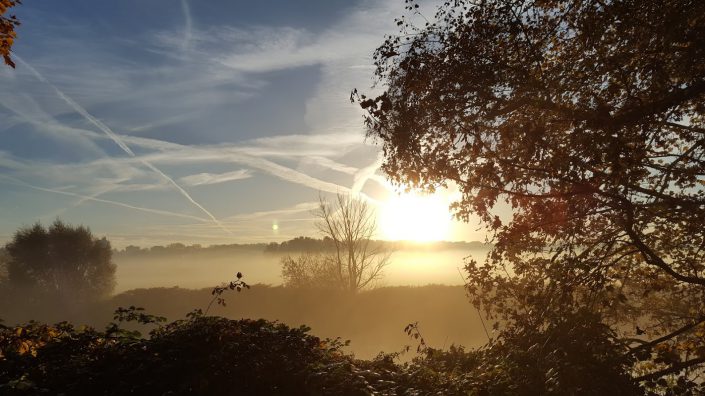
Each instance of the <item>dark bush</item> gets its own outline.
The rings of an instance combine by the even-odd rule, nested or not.
[[[344,344],[339,340],[321,339],[308,334],[308,327],[291,328],[283,324],[264,320],[235,320],[205,316],[196,311],[185,319],[158,326],[160,319],[132,307],[117,311],[116,320],[134,320],[155,327],[147,339],[114,323],[103,332],[87,327],[77,328],[65,322],[50,326],[34,322],[15,327],[0,326],[0,395],[122,395],[126,394],[153,395],[537,395],[625,395],[648,394],[630,376],[631,362],[626,358],[622,347],[599,321],[590,314],[578,313],[542,328],[509,327],[501,332],[499,338],[482,348],[468,351],[454,346],[444,351],[424,346],[411,362],[401,364],[396,361],[400,353],[382,354],[371,360],[358,360],[340,350]],[[690,394],[671,391],[665,384],[663,390],[669,394]],[[692,392],[700,385],[688,386]]]
[[[65,394],[69,395],[180,394],[234,395],[243,394],[307,394],[306,382],[314,367],[343,356],[339,351],[340,343],[334,340],[322,340],[308,334],[305,327],[293,329],[282,324],[259,320],[232,320],[216,317],[195,316],[188,320],[177,321],[154,330],[149,339],[138,338],[136,333],[114,328],[104,332],[89,328],[76,328],[66,323],[50,326],[34,323],[14,328],[4,327],[0,335],[0,394]]]

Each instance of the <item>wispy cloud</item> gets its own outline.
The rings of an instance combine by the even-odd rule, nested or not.
[[[136,133],[147,132],[156,128],[172,125],[185,121],[194,116],[197,112],[188,112],[152,121],[147,122],[142,124],[129,127],[125,128],[131,133]]]
[[[4,95],[0,94],[0,104],[12,113],[13,121],[14,124],[28,124],[33,127],[34,131],[38,132],[54,141],[79,149],[86,153],[97,156],[105,155],[104,151],[94,143],[94,139],[90,139],[96,134],[94,132],[66,126],[59,122],[51,115],[43,110],[39,104],[31,97],[25,94],[20,94],[14,95],[10,98]]]
[[[52,88],[61,99],[65,101],[68,105],[88,121],[103,132],[131,157],[137,157],[133,151],[105,124],[90,114],[86,109],[81,106],[57,87],[52,84],[40,73],[30,65],[19,57],[15,57],[40,80]],[[170,177],[149,162],[144,160],[140,160],[141,163],[162,177],[177,189],[186,199],[203,212],[226,233],[230,234],[229,230],[219,222],[217,218],[209,211],[199,203],[193,199],[189,193],[187,192]]]
[[[78,207],[84,203],[96,199],[100,196],[113,190],[117,187],[114,185],[109,185],[90,195],[77,197],[78,199],[73,202],[70,206],[60,208],[40,217],[40,219],[45,220],[50,220],[59,217],[70,209]],[[44,191],[37,188],[40,191]],[[57,190],[50,192],[56,192]]]
[[[192,186],[206,185],[215,184],[238,180],[249,178],[253,175],[247,170],[242,169],[234,171],[219,174],[205,173],[201,173],[180,178],[180,182],[185,185]]]
[[[358,194],[362,189],[367,181],[371,179],[375,174],[381,165],[383,161],[383,156],[379,155],[377,159],[372,163],[356,172],[354,176],[354,181],[353,185],[351,189],[353,193]]]
[[[233,232],[237,237],[254,242],[269,242],[283,239],[271,227],[275,223],[288,234],[282,237],[287,240],[290,234],[295,236],[302,235],[311,235],[315,232],[312,226],[315,219],[311,212],[318,206],[317,200],[298,203],[284,208],[240,214],[221,219]],[[167,243],[177,241],[183,241],[187,243],[223,243],[222,236],[217,233],[217,227],[209,222],[162,225],[154,224],[146,227],[152,241],[159,241],[154,243]],[[137,234],[124,235],[124,238],[132,243],[143,236]],[[188,234],[188,238],[183,237]]]
[[[21,169],[25,169],[28,165],[23,162],[19,161],[7,152],[0,150],[0,167],[16,170]]]
[[[260,211],[228,217],[223,221],[234,222],[248,219],[263,218],[272,218],[307,212],[311,212],[318,207],[319,203],[318,201],[309,201],[307,202],[302,202],[292,206],[280,209],[265,211]]]
[[[15,178],[0,174],[0,178],[5,179],[13,184],[39,191],[48,192],[82,199],[88,201],[98,202],[129,209],[155,214],[167,216],[208,222],[209,220],[195,216],[179,213],[143,207],[137,206],[115,201],[97,198],[96,197],[79,194],[61,190],[36,186]]]
[[[184,16],[185,21],[183,43],[182,41],[181,47],[182,51],[187,51],[190,47],[193,35],[193,24],[192,17],[189,5],[187,0],[181,0],[181,5]]]
[[[42,33],[42,51],[19,45],[18,52],[49,79],[27,65],[0,72],[0,79],[12,86],[0,95],[0,133],[11,140],[0,141],[0,173],[30,183],[33,190],[73,197],[72,201],[37,199],[39,210],[24,209],[25,217],[48,212],[80,219],[94,214],[85,202],[99,202],[117,207],[167,216],[161,229],[148,217],[131,236],[152,232],[165,238],[180,235],[221,243],[228,240],[283,238],[305,234],[305,227],[311,227],[310,204],[297,207],[309,188],[311,194],[360,192],[369,199],[380,199],[390,187],[378,173],[378,150],[365,141],[360,109],[347,99],[351,89],[371,86],[371,54],[403,6],[397,1],[364,0],[326,21],[309,26],[294,20],[267,21],[267,17],[226,19],[208,14],[219,7],[190,8],[190,0],[169,4],[173,12],[163,16],[149,28],[127,31],[120,37],[95,37],[93,27],[73,24],[72,36]],[[243,198],[236,206],[222,201],[246,187],[255,195],[262,193],[262,199],[252,202]],[[313,85],[289,87],[290,76],[302,76]],[[14,131],[29,131],[30,138],[13,145]],[[40,139],[57,150],[35,150],[32,146]],[[282,221],[281,234],[273,234],[269,221]],[[205,186],[217,184],[222,196],[212,196]],[[293,194],[268,194],[290,188]],[[194,224],[169,224],[179,218]],[[108,15],[104,22],[110,29],[113,16]],[[129,233],[123,226],[116,225],[111,229]],[[234,234],[223,235],[223,226]],[[18,222],[21,214],[9,219]],[[266,126],[259,129],[259,118]]]
[[[267,159],[243,154],[235,150],[224,149],[220,150],[214,149],[202,149],[193,147],[183,149],[178,152],[166,152],[147,156],[150,160],[155,162],[178,163],[199,162],[214,161],[234,163],[256,169],[285,181],[305,186],[313,189],[331,193],[350,193],[350,188],[335,182],[325,181]]]
[[[246,29],[226,27],[218,27],[203,33],[205,40],[212,40],[215,36],[219,41],[231,44],[230,52],[223,55],[218,58],[223,64],[234,69],[249,72],[265,72],[318,64],[333,65],[343,62],[348,67],[371,64],[371,55],[374,48],[380,44],[384,35],[394,32],[393,19],[401,13],[400,1],[365,1],[362,5],[347,12],[346,17],[322,32],[314,32],[304,29],[285,26],[251,26]]]
[[[318,136],[298,135],[291,135],[274,138],[257,139],[241,145],[233,144],[214,146],[190,146],[141,137],[122,136],[123,140],[140,147],[155,150],[154,152],[131,158],[123,158],[113,160],[122,163],[138,163],[142,162],[168,164],[209,163],[235,163],[255,169],[289,182],[306,186],[313,189],[331,193],[349,193],[351,189],[337,182],[325,181],[270,160],[266,157],[283,158],[298,158],[302,156],[308,160],[318,161],[334,170],[353,174],[357,168],[343,165],[329,159],[321,159],[320,155],[340,155],[342,146],[360,144],[358,139],[356,143],[349,135]],[[101,159],[83,166],[93,166],[103,164],[105,160]],[[199,175],[198,180],[208,178]],[[319,156],[307,157],[315,153]],[[273,142],[282,142],[274,145]]]

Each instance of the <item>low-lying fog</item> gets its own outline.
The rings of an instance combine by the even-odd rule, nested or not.
[[[211,287],[232,279],[237,272],[243,272],[246,282],[273,285],[282,284],[280,260],[283,254],[252,250],[232,252],[209,252],[157,255],[117,255],[114,260],[117,265],[117,282],[116,293],[139,288],[164,287],[200,288]],[[392,254],[390,264],[385,269],[383,278],[377,286],[415,286],[431,284],[462,285],[463,281],[458,271],[464,267],[464,258],[469,257],[479,260],[484,260],[486,251],[478,250],[438,250],[428,251],[421,249],[398,251]]]
[[[416,344],[402,331],[408,323],[418,322],[422,335],[431,347],[442,348],[454,344],[472,347],[481,345],[488,340],[477,312],[467,300],[459,271],[468,255],[477,260],[485,259],[486,249],[404,249],[395,252],[378,288],[353,295],[329,290],[287,288],[282,286],[280,259],[286,252],[265,252],[263,247],[246,247],[153,252],[143,251],[135,254],[119,253],[114,256],[117,267],[117,286],[114,297],[83,305],[51,300],[29,305],[20,295],[0,299],[0,316],[6,324],[25,322],[32,319],[52,323],[66,320],[78,324],[86,324],[101,328],[111,321],[115,308],[133,305],[145,308],[148,313],[165,316],[170,320],[183,319],[186,313],[198,308],[205,309],[212,299],[211,288],[233,279],[238,271],[244,273],[244,280],[253,287],[240,293],[226,292],[226,307],[214,305],[209,313],[235,319],[243,318],[277,320],[292,326],[309,325],[312,334],[324,338],[339,338],[352,341],[348,350],[361,358],[372,358],[380,352],[399,352],[407,344],[415,351]],[[411,353],[404,355],[402,359],[413,357]]]

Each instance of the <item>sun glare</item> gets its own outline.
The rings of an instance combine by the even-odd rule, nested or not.
[[[451,223],[451,215],[448,208],[448,201],[438,194],[425,195],[413,193],[392,194],[383,206],[380,215],[380,228],[385,239],[392,240],[407,240],[421,242],[439,241],[447,239]]]

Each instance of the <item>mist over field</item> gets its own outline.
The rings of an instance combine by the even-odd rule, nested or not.
[[[193,247],[176,244],[170,246],[116,251],[113,258],[117,266],[115,293],[110,297],[98,302],[80,305],[58,301],[33,305],[11,300],[0,302],[0,312],[7,323],[15,323],[36,320],[52,323],[67,320],[73,323],[103,327],[113,319],[112,312],[118,307],[136,306],[145,308],[146,312],[176,320],[195,309],[206,309],[212,298],[212,288],[234,279],[236,273],[241,272],[251,289],[225,294],[226,306],[212,305],[210,314],[236,319],[265,319],[282,322],[292,327],[307,326],[318,336],[352,341],[345,349],[360,358],[370,359],[382,352],[398,352],[408,345],[413,348],[400,358],[406,360],[413,357],[417,341],[411,339],[403,330],[406,325],[417,322],[424,338],[431,346],[441,348],[457,345],[469,347],[482,345],[487,340],[477,311],[468,303],[461,275],[464,259],[484,260],[488,248],[480,244],[418,244],[410,243],[394,250],[381,278],[374,287],[356,294],[333,290],[283,287],[281,259],[288,255],[297,256],[300,251],[274,251],[266,244]],[[146,330],[139,326],[131,326],[136,329]]]
[[[238,272],[245,274],[249,282],[276,286],[282,284],[281,271],[281,258],[286,255],[282,253],[270,253],[254,247],[252,248],[226,251],[212,249],[196,252],[134,255],[118,254],[114,259],[117,265],[117,280],[116,293],[139,288],[178,286],[184,288],[197,288],[212,287],[230,279]],[[462,270],[466,256],[481,261],[486,256],[486,251],[461,249],[431,250],[421,247],[414,249],[396,250],[391,257],[391,262],[384,270],[382,278],[376,286],[418,286],[430,284],[463,285],[463,280],[457,269]]]

